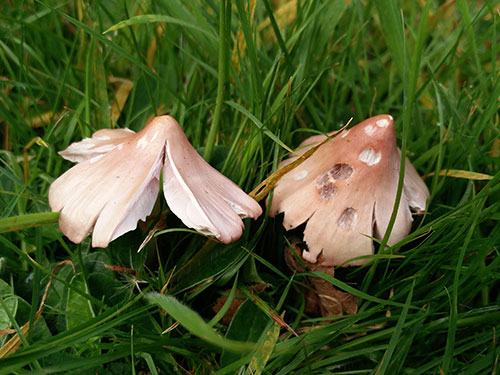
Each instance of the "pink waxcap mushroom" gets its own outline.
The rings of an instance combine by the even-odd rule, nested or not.
[[[284,212],[283,226],[288,230],[295,228],[307,221],[304,233],[304,240],[309,248],[301,254],[305,260],[314,263],[318,261],[326,266],[349,265],[360,265],[366,263],[366,259],[347,262],[353,258],[372,254],[374,249],[372,237],[382,239],[387,228],[394,206],[397,190],[401,155],[396,143],[394,121],[391,115],[379,115],[366,120],[333,138],[320,147],[314,154],[301,164],[283,176],[276,186],[270,210],[271,216]],[[412,219],[410,208],[424,212],[429,194],[428,189],[410,162],[406,159],[404,187],[394,226],[387,243],[392,245],[402,240],[411,230]],[[297,154],[280,163],[280,167],[290,163],[311,147],[325,139],[325,135],[316,135],[303,142],[299,147]],[[330,136],[337,132],[330,132]]]
[[[178,123],[170,115],[153,118],[138,134],[128,129],[105,129],[97,131],[92,137],[71,145],[60,153],[63,157],[79,163],[54,181],[49,190],[49,201],[52,211],[60,211],[59,228],[72,242],[79,243],[93,231],[92,247],[106,247],[110,242],[123,234],[136,228],[138,220],[145,220],[152,210],[158,194],[160,174],[164,169],[164,193],[172,211],[188,226],[208,235],[212,235],[226,243],[236,240],[241,236],[243,229],[242,217],[257,218],[261,213],[261,207],[235,184],[204,161],[188,141]]]
[[[175,120],[170,118],[175,123],[176,131],[170,131],[166,146],[166,152],[163,173],[163,187],[165,198],[172,212],[180,218],[186,226],[193,228],[201,233],[214,236],[224,243],[230,243],[241,237],[244,226],[241,218],[250,217],[255,219],[263,213],[259,204],[244,192],[234,183],[207,163],[193,148]]]

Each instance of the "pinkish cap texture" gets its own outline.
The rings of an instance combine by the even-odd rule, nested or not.
[[[373,241],[370,237],[381,239],[386,231],[394,206],[397,190],[401,155],[396,143],[394,121],[390,115],[379,115],[366,120],[337,136],[320,147],[310,158],[288,173],[279,181],[275,188],[270,212],[272,216],[284,212],[284,227],[289,230],[307,222],[304,234],[304,240],[309,248],[302,255],[305,260],[315,263],[319,256],[324,266],[348,265],[359,265],[365,263],[365,259],[346,262],[353,258],[373,254]],[[389,246],[399,242],[410,232],[412,221],[410,207],[418,211],[424,211],[429,191],[408,159],[405,168],[404,188],[395,223],[388,241]],[[324,135],[316,135],[301,143],[299,154],[325,139]],[[283,162],[279,167],[288,164],[297,158],[296,154]]]
[[[158,194],[160,174],[163,168],[164,194],[171,209],[186,225],[208,235],[213,235],[226,244],[241,237],[243,229],[242,217],[257,218],[261,213],[260,205],[231,181],[204,161],[191,145],[177,122],[171,116],[161,116],[153,119],[144,129],[137,133],[127,129],[106,129],[97,131],[92,137],[73,144],[60,153],[63,157],[79,163],[54,181],[49,190],[49,201],[52,211],[60,211],[59,227],[72,242],[79,243],[93,231],[92,247],[105,247],[114,239],[136,228],[138,220],[145,220],[152,210]]]

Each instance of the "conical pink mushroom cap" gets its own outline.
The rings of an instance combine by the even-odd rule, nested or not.
[[[347,261],[353,258],[373,254],[373,240],[368,237],[382,238],[387,228],[394,205],[397,191],[400,161],[400,152],[396,145],[395,130],[392,116],[387,115],[379,115],[366,120],[339,135],[323,145],[308,159],[283,177],[276,186],[270,212],[272,216],[281,212],[285,213],[283,225],[288,230],[295,228],[307,221],[304,238],[309,250],[303,252],[303,257],[310,262],[316,262],[321,254],[322,264],[327,266],[364,264],[366,260]],[[398,210],[396,221],[388,241],[390,245],[397,243],[410,232],[412,220],[410,206],[418,210],[424,210],[429,193],[427,188],[412,165],[407,160],[404,190]],[[310,138],[303,142],[300,154],[313,145],[324,140],[326,136],[318,135]],[[297,156],[284,161],[281,166],[294,160]]]
[[[158,194],[160,173],[164,167],[165,196],[173,212],[188,226],[209,235],[213,235],[226,243],[236,240],[241,236],[243,228],[241,217],[258,217],[262,211],[257,202],[248,196],[231,181],[207,164],[190,144],[177,122],[168,115],[154,118],[143,130],[137,133],[127,129],[101,130],[95,133],[92,138],[70,145],[61,155],[69,160],[80,162],[57,179],[50,187],[49,201],[52,211],[61,211],[59,225],[62,232],[75,243],[79,243],[93,231],[92,247],[106,247],[109,242],[127,232],[136,228],[138,220],[144,220],[151,212]],[[198,211],[189,210],[194,205]],[[171,169],[182,172],[170,173]]]

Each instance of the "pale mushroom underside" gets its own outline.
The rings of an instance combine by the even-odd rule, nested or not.
[[[125,233],[136,228],[138,220],[145,220],[152,210],[158,194],[160,174],[163,167],[164,195],[171,209],[187,226],[228,243],[239,238],[243,230],[242,217],[258,217],[261,213],[260,206],[229,179],[213,168],[200,157],[191,145],[175,120],[168,116],[156,117],[139,134],[127,129],[106,129],[96,132],[92,137],[73,144],[60,154],[64,157],[79,163],[54,181],[49,192],[49,202],[53,211],[61,211],[59,223],[62,232],[75,243],[79,243],[93,230],[92,246],[105,248],[111,241]]]

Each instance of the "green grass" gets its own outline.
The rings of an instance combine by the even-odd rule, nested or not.
[[[204,1],[5,1],[0,8],[0,137],[0,329],[20,330],[25,323],[33,322],[54,266],[67,259],[76,267],[64,266],[55,273],[42,316],[13,355],[0,359],[0,374],[123,374],[210,373],[317,374],[500,374],[500,256],[500,113],[500,9],[497,1],[313,1],[256,1],[253,15],[246,0]],[[304,313],[304,298],[298,291],[307,274],[289,275],[282,255],[286,240],[280,217],[247,221],[243,239],[231,245],[205,246],[206,238],[186,230],[172,214],[167,215],[167,231],[155,237],[142,252],[136,253],[148,230],[147,224],[111,243],[107,249],[91,249],[89,238],[79,245],[72,244],[57,230],[57,214],[49,214],[47,196],[50,183],[71,166],[56,153],[100,128],[125,127],[140,130],[151,115],[168,113],[177,119],[196,149],[248,193],[275,169],[278,161],[310,134],[338,129],[352,117],[354,124],[376,114],[391,113],[396,120],[398,142],[426,181],[432,194],[427,214],[414,221],[414,229],[395,257],[386,256],[399,250],[392,248],[365,266],[339,270],[334,278],[321,274],[337,287],[360,297],[359,314],[329,321]],[[221,294],[236,299],[236,291],[264,281],[269,287],[256,298],[247,298],[228,327],[211,308]],[[489,181],[449,177],[438,172],[451,169],[478,172],[493,176]],[[103,265],[107,264],[134,269],[136,274],[117,273]],[[298,336],[274,322],[279,314]],[[13,334],[0,336],[0,348]],[[155,215],[167,207],[162,199]],[[129,96],[118,93],[130,84]],[[165,284],[168,297],[158,294]]]

